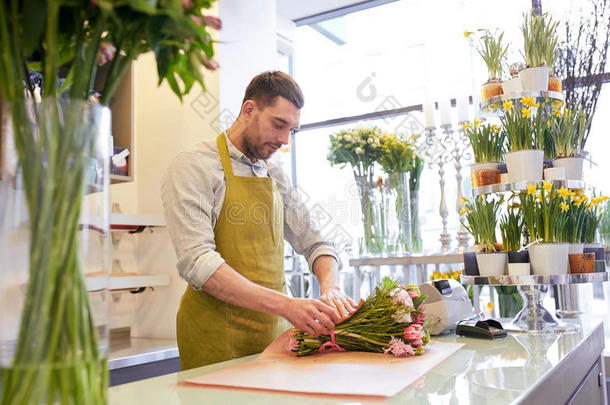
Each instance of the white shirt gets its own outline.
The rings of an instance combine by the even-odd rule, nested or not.
[[[225,195],[226,185],[216,138],[199,143],[189,150],[179,153],[172,161],[162,181],[161,194],[168,228],[177,256],[177,268],[180,276],[198,290],[225,260],[215,249],[214,228],[219,216]],[[313,228],[308,211],[282,169],[267,161],[259,160],[254,164],[231,143],[225,134],[233,172],[237,176],[271,177],[275,179],[283,199],[284,215],[284,237],[298,254],[304,255],[311,270],[315,259],[323,254],[333,256],[341,266],[338,255],[332,243],[323,241],[319,231]]]

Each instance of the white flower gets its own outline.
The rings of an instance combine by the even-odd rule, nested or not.
[[[345,137],[341,134],[340,133],[337,137],[338,142],[339,141],[342,141],[344,138]]]
[[[358,146],[355,150],[356,155],[357,154],[361,154],[363,153],[363,149],[359,147]]]
[[[367,140],[368,145],[369,144],[373,144],[374,143],[374,139],[371,137],[370,136]]]
[[[406,308],[408,308],[413,307],[413,303],[407,291],[401,288],[396,288],[398,289],[393,290],[392,297],[393,295],[393,302],[396,304],[400,303]]]
[[[404,310],[398,310],[393,316],[393,320],[398,323],[412,323],[412,318],[410,313]]]

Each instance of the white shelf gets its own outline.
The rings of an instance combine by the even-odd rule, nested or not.
[[[159,215],[147,215],[127,214],[112,213],[110,216],[110,226],[137,226],[158,227],[162,227],[166,226],[166,223],[164,217]]]
[[[528,185],[542,186],[543,180],[537,180],[535,181],[524,181],[512,183],[501,183],[483,186],[472,189],[473,196],[477,196],[486,194],[495,193],[517,191],[526,191]],[[584,189],[585,186],[584,181],[576,180],[552,180],[551,183],[556,187],[565,187],[569,189]]]
[[[91,292],[106,289],[113,291],[122,290],[132,290],[144,287],[156,287],[170,285],[169,275],[165,274],[135,274],[133,275],[128,275],[104,277],[86,277],[87,290]]]
[[[561,92],[545,91],[521,91],[523,92],[518,92],[506,94],[501,95],[492,97],[480,103],[480,109],[482,110],[489,107],[493,104],[495,104],[502,108],[501,104],[505,101],[512,100],[519,100],[524,97],[541,98],[547,98],[557,100],[564,101],[564,96]]]

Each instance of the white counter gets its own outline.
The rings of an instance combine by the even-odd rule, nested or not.
[[[604,403],[605,389],[603,384],[599,387],[598,380],[604,381],[600,358],[604,345],[603,326],[599,320],[587,317],[572,322],[581,326],[581,332],[561,335],[511,333],[507,338],[495,341],[458,337],[451,335],[436,338],[443,341],[466,343],[463,348],[435,367],[422,378],[386,402],[391,404],[398,403],[434,404],[441,403],[464,404],[541,403],[567,403],[571,398],[577,403]],[[130,404],[137,403],[175,405],[230,403],[265,404],[271,403],[288,404],[330,404],[379,403],[379,400],[364,400],[354,397],[311,396],[295,394],[199,387],[178,385],[183,380],[245,361],[250,358],[243,358],[196,369],[113,387],[109,391],[109,404]]]

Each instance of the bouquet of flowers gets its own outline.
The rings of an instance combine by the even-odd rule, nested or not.
[[[379,285],[366,301],[361,301],[359,308],[352,316],[337,324],[333,332],[329,335],[312,336],[297,328],[293,332],[292,350],[299,356],[304,356],[322,352],[328,349],[335,349],[339,351],[364,351],[391,354],[397,357],[404,357],[423,354],[425,350],[424,346],[429,342],[429,332],[425,329],[424,321],[423,304],[426,298],[415,285],[404,286],[395,281],[384,277],[383,284]]]

